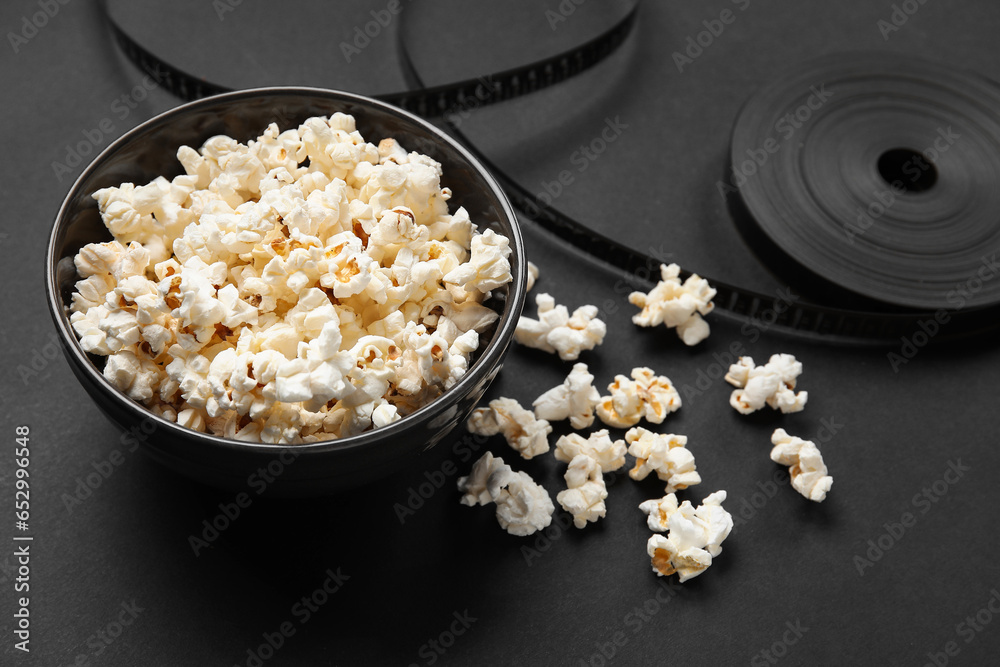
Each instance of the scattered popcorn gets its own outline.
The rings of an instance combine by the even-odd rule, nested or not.
[[[647,524],[650,530],[661,533],[667,531],[669,527],[668,522],[670,517],[678,508],[678,502],[675,493],[670,493],[659,499],[653,499],[645,501],[639,505],[639,510],[647,514]]]
[[[629,443],[628,453],[637,459],[633,469],[629,471],[629,476],[635,480],[642,480],[655,471],[659,479],[666,482],[666,493],[672,493],[700,483],[701,479],[696,469],[694,457],[686,447],[687,437],[682,435],[654,433],[639,427],[628,430],[624,439]]]
[[[555,459],[568,463],[580,455],[586,455],[599,464],[602,472],[611,472],[619,469],[625,465],[626,444],[623,440],[612,441],[606,429],[602,429],[591,433],[587,439],[576,433],[564,435],[558,439],[555,448]]]
[[[584,528],[588,522],[595,522],[606,515],[605,499],[608,495],[601,468],[597,461],[585,454],[579,454],[570,461],[565,477],[568,488],[557,495],[557,500],[562,507],[574,516],[574,525],[578,528]]]
[[[539,274],[539,269],[533,262],[529,261],[527,263],[528,270],[527,281],[527,290],[529,291],[533,289],[534,285],[538,278]]]
[[[607,425],[616,428],[629,428],[640,421],[645,412],[643,402],[639,394],[637,383],[630,380],[622,375],[617,375],[614,382],[609,385],[610,396],[601,397],[596,409],[597,416]]]
[[[771,440],[774,446],[770,455],[772,461],[790,467],[791,483],[794,489],[807,498],[816,502],[822,502],[831,488],[833,481],[823,460],[821,453],[814,443],[788,434],[780,428],[774,431]]]
[[[493,496],[499,492],[499,488],[507,483],[514,474],[511,468],[503,462],[502,458],[493,457],[492,453],[486,452],[481,458],[477,460],[468,476],[459,478],[458,483],[458,490],[464,493],[460,502],[468,506],[485,505],[493,501]]]
[[[678,505],[676,496],[672,493],[661,499],[644,502],[639,508],[649,515],[649,526],[654,530],[669,530],[667,537],[656,533],[647,541],[647,553],[650,557],[653,571],[659,576],[668,576],[677,572],[681,583],[701,574],[722,551],[721,544],[731,532],[733,525],[732,516],[720,506],[727,496],[726,491],[718,491],[706,497],[696,510],[687,499]]]
[[[525,536],[530,535],[549,526],[554,512],[554,505],[547,491],[541,486],[534,482],[528,473],[521,471],[513,476],[494,498],[497,508],[497,519],[501,526],[510,533],[517,536]]]
[[[680,395],[667,377],[656,375],[650,368],[640,367],[632,370],[630,380],[622,375],[616,376],[615,381],[608,386],[610,395],[600,398],[596,411],[601,420],[610,427],[627,428],[636,425],[644,416],[650,423],[661,424],[668,414],[680,409],[682,403]]]
[[[553,430],[546,419],[536,419],[532,411],[524,409],[515,399],[499,398],[490,402],[488,408],[479,408],[474,410],[467,423],[468,430],[472,433],[487,436],[502,434],[510,446],[527,459],[549,451],[548,436]]]
[[[589,374],[586,363],[576,363],[563,384],[549,390],[537,398],[533,404],[535,415],[550,422],[569,419],[573,429],[582,429],[590,427],[594,421],[594,409],[600,399],[599,391],[593,386],[594,375]]]
[[[582,351],[592,349],[603,342],[606,332],[606,324],[596,317],[598,312],[596,306],[588,305],[577,308],[571,316],[565,306],[555,304],[554,298],[544,292],[536,296],[538,311],[538,320],[521,315],[516,328],[514,338],[519,344],[552,353],[558,353],[561,360],[568,361],[576,360]]]
[[[638,291],[630,294],[628,302],[641,308],[641,312],[632,318],[635,324],[645,327],[653,327],[663,323],[667,328],[676,328],[678,336],[686,345],[693,346],[707,338],[710,332],[709,325],[702,318],[714,309],[713,299],[717,291],[696,274],[690,276],[682,284],[679,278],[680,268],[677,264],[661,265],[661,281],[647,294]]]
[[[190,428],[240,440],[288,444],[344,437],[392,423],[433,400],[465,376],[483,335],[500,315],[483,304],[489,293],[511,282],[509,239],[488,228],[479,233],[463,207],[449,213],[450,189],[441,187],[442,165],[387,138],[377,145],[365,142],[351,116],[337,112],[328,118],[309,118],[297,128],[281,131],[275,123],[246,145],[224,136],[210,137],[199,150],[182,146],[176,154],[186,173],[171,180],[161,177],[141,187],[128,183],[94,192],[103,221],[116,240],[83,246],[74,259],[79,277],[71,308],[71,322],[86,352],[107,356],[104,373],[110,383],[154,412]],[[542,445],[530,438],[524,444],[532,452]]]
[[[530,535],[549,526],[555,507],[547,491],[539,485],[525,472],[515,472],[500,459],[487,452],[474,465],[469,476],[458,479],[458,489],[464,493],[461,502],[470,506],[494,502],[497,506],[496,515],[499,524],[509,533],[519,536]]]
[[[731,365],[725,379],[728,383],[739,388],[731,392],[730,405],[742,414],[749,414],[767,405],[784,413],[800,412],[807,402],[808,392],[802,391],[795,394],[796,379],[802,372],[802,363],[797,361],[793,355],[783,354],[771,355],[769,362],[762,366],[755,366],[752,357],[741,357],[737,363]]]

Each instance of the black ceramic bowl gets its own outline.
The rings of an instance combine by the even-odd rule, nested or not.
[[[338,492],[376,480],[402,467],[411,457],[441,441],[470,413],[500,369],[520,313],[526,293],[526,264],[522,238],[510,205],[497,183],[477,160],[446,134],[419,118],[390,105],[358,95],[321,89],[288,87],[245,90],[207,98],[172,109],[132,129],[102,152],[74,183],[57,216],[50,239],[47,258],[47,291],[49,306],[72,370],[103,412],[129,433],[153,459],[180,473],[207,484],[234,490],[261,491],[264,484],[274,495],[299,496]],[[197,148],[211,136],[225,134],[243,142],[258,136],[271,121],[285,130],[312,116],[325,116],[338,111],[353,115],[363,136],[374,143],[388,136],[396,139],[408,150],[429,155],[443,165],[442,185],[452,188],[451,209],[464,206],[481,230],[490,227],[510,238],[513,282],[495,293],[491,303],[501,314],[494,330],[481,337],[481,346],[468,372],[458,383],[433,402],[390,425],[348,438],[311,444],[277,445],[240,442],[190,430],[157,416],[113,387],[101,374],[104,358],[85,354],[70,324],[68,309],[77,277],[72,258],[84,244],[111,240],[91,194],[101,188],[128,182],[144,184],[160,175],[170,178],[183,172],[175,153],[182,144]]]

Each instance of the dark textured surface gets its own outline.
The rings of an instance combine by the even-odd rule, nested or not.
[[[234,496],[201,489],[151,464],[98,413],[62,358],[46,359],[53,327],[45,308],[42,263],[50,222],[81,165],[58,175],[52,165],[106,118],[112,129],[95,142],[100,149],[131,126],[177,103],[157,90],[126,115],[115,101],[143,79],[109,44],[93,3],[70,2],[16,53],[5,38],[0,76],[5,95],[4,222],[0,244],[7,316],[0,325],[3,425],[12,440],[17,423],[32,428],[32,654],[13,651],[13,448],[1,460],[0,632],[4,665],[109,665],[241,665],[284,623],[295,632],[264,665],[361,664],[770,664],[760,652],[782,642],[788,623],[806,629],[778,664],[925,664],[931,653],[953,665],[991,665],[1000,647],[1000,625],[988,610],[968,624],[1000,585],[995,525],[1000,465],[996,387],[1000,353],[990,339],[948,346],[931,343],[894,372],[883,350],[841,350],[742,327],[714,314],[712,337],[695,349],[684,348],[670,332],[637,330],[630,322],[626,283],[524,223],[529,255],[543,271],[537,287],[570,306],[597,304],[608,323],[608,340],[585,358],[601,387],[638,364],[648,365],[683,387],[720,371],[718,359],[732,348],[760,359],[780,350],[801,358],[809,404],[801,414],[740,416],[727,405],[729,386],[716,379],[664,423],[664,430],[686,434],[705,483],[682,494],[694,501],[723,488],[734,516],[779,469],[767,458],[773,428],[818,440],[836,482],[826,502],[814,506],[784,485],[732,533],[714,567],[697,579],[665,589],[649,569],[644,546],[650,533],[635,506],[663,489],[619,475],[610,489],[607,519],[581,530],[554,530],[554,539],[511,537],[499,529],[490,510],[460,506],[453,484],[485,447],[535,476],[555,497],[565,467],[550,458],[523,462],[499,440],[443,442],[403,473],[344,498],[286,503],[257,498],[210,547],[194,556],[188,540]],[[580,79],[519,101],[475,112],[462,125],[479,144],[536,191],[572,165],[572,153],[617,115],[630,127],[565,190],[558,206],[640,248],[653,247],[694,271],[767,291],[777,284],[743,249],[716,192],[732,121],[746,95],[789,62],[847,49],[883,49],[935,58],[1000,78],[996,38],[1000,9],[988,2],[927,3],[886,41],[875,24],[892,13],[892,2],[701,2],[645,3],[638,31],[617,56]],[[336,47],[379,2],[354,3],[348,19],[324,20],[327,3],[295,2],[282,11],[248,0],[220,20],[209,3],[179,2],[122,10],[122,20],[152,49],[220,83],[341,85],[368,93],[400,88],[392,26],[348,68]],[[552,32],[544,14],[558,2],[500,10],[457,3],[404,2],[419,63],[433,82],[446,81],[449,59],[458,59],[461,77],[540,56],[586,38],[621,10],[587,2]],[[514,349],[491,393],[529,401],[564,378],[571,365],[534,350]],[[669,55],[727,7],[737,19],[681,74]],[[855,561],[907,511],[916,519],[861,577]],[[338,570],[350,579],[314,613],[295,606]],[[68,508],[65,495],[109,460],[121,462],[90,496]],[[39,4],[19,0],[0,7],[2,32],[17,31]],[[106,648],[99,636],[132,601],[144,611]],[[430,478],[445,484],[400,524],[398,509]],[[958,459],[970,469],[935,501],[920,499]],[[442,635],[465,612],[476,621],[452,643]],[[598,656],[617,635],[621,641],[610,660]],[[839,426],[825,440],[822,420]]]

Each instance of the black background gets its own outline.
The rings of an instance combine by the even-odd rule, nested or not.
[[[776,352],[794,353],[805,365],[799,385],[811,395],[801,414],[741,416],[727,406],[730,387],[717,378],[662,426],[687,436],[704,482],[681,495],[696,502],[715,489],[727,489],[734,517],[780,469],[768,459],[770,432],[777,427],[818,440],[835,482],[827,501],[814,505],[782,483],[748,520],[741,519],[711,569],[691,582],[667,587],[651,573],[644,547],[650,534],[636,505],[663,492],[661,484],[614,477],[606,519],[583,530],[555,528],[549,538],[508,536],[487,509],[460,506],[453,483],[472,466],[468,447],[488,448],[557,493],[565,466],[548,456],[525,463],[498,438],[480,444],[455,435],[399,473],[349,496],[293,502],[259,498],[197,557],[188,542],[234,496],[196,487],[128,449],[119,430],[102,418],[54,348],[43,283],[44,248],[57,208],[82,164],[63,174],[52,165],[108,118],[114,131],[92,142],[99,150],[129,128],[178,102],[156,89],[123,118],[116,101],[144,80],[111,44],[96,3],[71,0],[24,45],[0,44],[4,121],[2,264],[2,411],[9,444],[0,459],[5,546],[0,546],[0,649],[4,664],[113,665],[239,665],[286,621],[296,630],[265,665],[372,664],[768,664],[760,652],[775,645],[783,664],[923,664],[953,641],[959,650],[949,665],[994,665],[1000,642],[1000,619],[971,634],[957,625],[984,608],[1000,581],[995,523],[1000,465],[996,379],[1000,353],[990,338],[949,344],[936,340],[895,371],[884,349],[839,348],[769,331],[742,332],[739,322],[714,313],[711,338],[691,350],[665,330],[641,330],[630,324],[629,277],[605,269],[523,220],[529,255],[543,272],[537,287],[569,306],[595,303],[609,326],[605,345],[583,356],[601,387],[636,365],[648,365],[683,386],[718,372],[730,348],[762,360]],[[744,248],[714,187],[725,165],[729,129],[743,99],[785,67],[816,55],[849,50],[885,50],[937,59],[1000,79],[1000,6],[984,1],[929,1],[885,40],[876,23],[894,11],[890,2],[683,1],[642,5],[638,27],[620,52],[591,72],[559,87],[469,114],[461,126],[478,145],[536,193],[568,168],[574,179],[555,204],[602,232],[707,276],[770,292],[780,285]],[[545,11],[559,11],[559,2],[403,2],[404,12],[348,65],[338,46],[387,3],[256,2],[249,0],[220,15],[210,2],[111,3],[142,44],[181,67],[226,85],[311,84],[374,94],[402,88],[395,35],[401,29],[429,83],[493,72],[580,43],[620,16],[625,3],[586,2],[553,27]],[[32,546],[30,656],[13,649],[13,438],[18,424],[31,426]],[[564,378],[571,365],[543,353],[515,348],[488,396],[511,396],[526,404]],[[736,19],[681,73],[670,57],[726,8]],[[571,156],[615,117],[629,127],[580,173]],[[338,570],[349,579],[306,623],[292,608]],[[118,450],[121,463],[83,502],[67,505],[65,497]],[[17,0],[0,7],[1,32],[18,32],[40,4]],[[132,601],[143,611],[109,646],[96,639]],[[428,479],[445,483],[401,523],[398,512]],[[860,575],[857,561],[879,537],[890,548]],[[452,642],[441,634],[463,613],[477,620]],[[954,485],[938,482],[959,459],[969,469]],[[884,534],[906,511],[917,521],[894,538]],[[936,483],[947,491],[933,503],[913,500]],[[788,623],[805,629],[794,644],[782,645]],[[440,654],[428,642],[441,639],[449,648]],[[837,425],[825,439],[823,421]]]

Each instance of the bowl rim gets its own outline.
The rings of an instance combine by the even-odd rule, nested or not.
[[[206,97],[179,105],[153,116],[127,131],[94,157],[70,187],[53,221],[46,252],[46,295],[49,308],[65,350],[73,356],[72,360],[110,400],[116,401],[130,413],[142,420],[153,420],[158,428],[226,449],[258,453],[277,452],[293,449],[299,452],[326,452],[358,448],[395,435],[402,435],[410,427],[448,403],[448,397],[462,396],[502,359],[510,343],[526,298],[527,265],[523,239],[517,217],[506,195],[490,171],[457,140],[426,120],[396,106],[367,96],[334,89],[300,86],[272,86],[239,90]],[[311,443],[281,444],[241,441],[183,427],[154,413],[110,384],[83,351],[60,297],[56,268],[62,258],[56,256],[56,241],[65,226],[72,201],[78,197],[81,186],[104,162],[137,137],[155,126],[171,122],[176,117],[200,108],[247,98],[276,97],[291,95],[307,95],[374,107],[420,127],[455,151],[472,167],[499,202],[501,212],[509,224],[513,279],[509,287],[507,316],[500,312],[497,328],[489,344],[459,381],[432,401],[397,421],[356,435]]]

